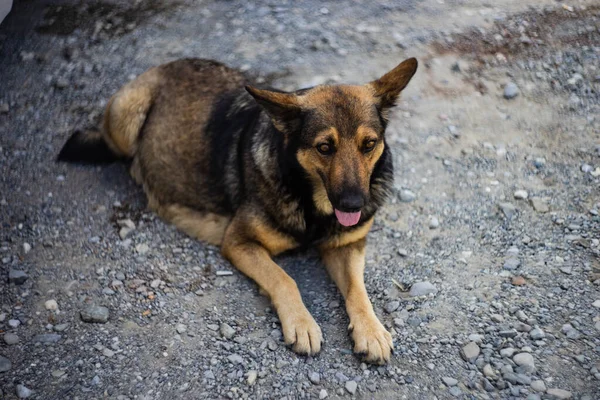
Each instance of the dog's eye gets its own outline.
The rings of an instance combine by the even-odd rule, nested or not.
[[[364,152],[367,153],[373,150],[377,142],[377,141],[373,139],[368,141],[367,141],[364,146]]]
[[[333,149],[331,145],[326,143],[322,143],[317,146],[317,149],[320,153],[324,155],[328,155],[332,153],[333,151]]]

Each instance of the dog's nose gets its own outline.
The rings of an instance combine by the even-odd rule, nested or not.
[[[351,212],[359,211],[365,204],[365,200],[363,195],[356,191],[349,191],[341,195],[338,203],[340,211]]]

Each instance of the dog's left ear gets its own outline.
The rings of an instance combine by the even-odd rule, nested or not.
[[[294,94],[289,93],[272,91],[263,89],[259,89],[249,86],[244,87],[264,109],[270,117],[276,129],[284,133],[293,132],[300,122],[301,109],[299,104],[298,97]]]
[[[382,109],[386,109],[394,106],[397,99],[400,93],[408,84],[416,72],[418,65],[416,58],[411,58],[404,61],[392,70],[376,80],[369,83],[368,85],[372,87],[375,93],[375,97],[379,99],[379,107]]]

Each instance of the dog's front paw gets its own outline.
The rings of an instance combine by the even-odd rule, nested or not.
[[[315,355],[320,351],[323,340],[322,333],[320,328],[306,308],[302,307],[304,309],[284,309],[279,312],[279,316],[282,326],[285,344],[292,345],[294,352],[304,355]]]
[[[362,356],[363,360],[370,363],[379,364],[384,364],[388,362],[393,351],[393,343],[391,334],[388,332],[375,315],[366,315],[354,319],[350,324],[348,329],[351,331],[351,335],[354,342],[354,351],[357,355]]]

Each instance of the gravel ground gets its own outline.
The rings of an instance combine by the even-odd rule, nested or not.
[[[0,29],[0,333],[0,398],[62,399],[295,398],[455,399],[599,399],[600,395],[600,10],[591,0],[560,4],[554,1],[440,2],[390,1],[265,2],[255,6],[244,1],[61,2],[19,1]],[[152,65],[185,56],[216,58],[284,89],[330,82],[365,82],[410,56],[418,56],[422,65],[398,107],[388,133],[396,163],[396,195],[379,214],[369,239],[366,281],[377,314],[394,335],[397,350],[389,366],[366,366],[352,355],[343,301],[313,253],[288,255],[278,260],[297,281],[307,306],[323,329],[326,344],[317,358],[298,357],[284,346],[276,315],[254,285],[220,257],[219,249],[191,240],[147,211],[141,190],[132,183],[123,164],[97,168],[57,165],[52,160],[73,129],[96,123],[109,96],[123,84]]]

